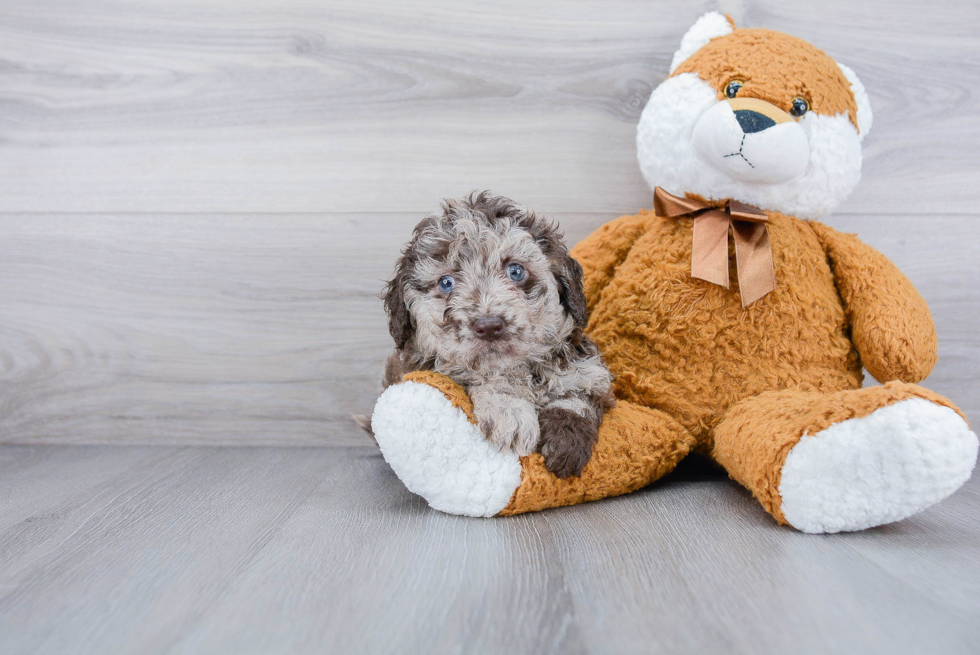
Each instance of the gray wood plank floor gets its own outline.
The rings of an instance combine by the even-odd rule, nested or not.
[[[7,446],[0,448],[0,652],[7,653],[703,653],[918,653],[971,654],[980,651],[980,485],[976,479],[946,502],[904,522],[856,534],[812,536],[775,526],[747,493],[714,469],[689,463],[661,483],[627,497],[506,519],[467,519],[434,512],[405,490],[373,448],[202,448]]]

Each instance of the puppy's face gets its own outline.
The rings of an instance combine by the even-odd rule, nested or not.
[[[414,349],[421,360],[434,360],[438,368],[454,371],[486,372],[511,368],[525,362],[548,359],[575,328],[585,326],[585,300],[581,288],[581,269],[569,255],[554,226],[506,199],[485,194],[445,204],[441,215],[429,216],[420,223],[396,268],[395,278],[389,283],[385,299],[393,337],[400,348]]]

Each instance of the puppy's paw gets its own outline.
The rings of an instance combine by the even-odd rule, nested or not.
[[[590,458],[598,435],[598,429],[594,422],[566,409],[554,408],[546,408],[540,412],[539,417],[541,446],[540,450],[544,458],[546,468],[559,478],[566,478],[580,475]]]
[[[501,451],[511,449],[519,456],[524,456],[533,452],[539,440],[539,426],[537,414],[532,404],[526,400],[505,394],[495,393],[473,394],[474,413],[481,430],[490,442]]]

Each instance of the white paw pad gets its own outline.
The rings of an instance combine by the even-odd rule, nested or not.
[[[859,530],[904,519],[949,496],[969,479],[977,459],[979,441],[963,419],[953,410],[916,397],[877,410],[868,416],[845,420],[814,435],[804,435],[788,454],[783,468],[779,490],[785,519],[798,530],[811,533],[828,533]]]
[[[438,390],[428,385],[414,382],[405,382],[388,388],[377,401],[372,418],[372,427],[384,458],[409,490],[423,497],[432,508],[448,513],[469,516],[494,516],[506,507],[521,480],[521,466],[518,456],[511,451],[501,452],[490,445],[477,427]]]

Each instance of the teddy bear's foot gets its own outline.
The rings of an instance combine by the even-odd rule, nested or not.
[[[388,387],[376,403],[371,423],[378,444],[386,461],[409,490],[423,497],[432,508],[448,513],[470,516],[493,516],[505,509],[521,481],[522,466],[517,455],[509,451],[501,452],[491,445],[471,419],[472,407],[462,390],[449,379],[435,374],[406,376],[405,382]]]
[[[471,403],[464,390],[447,377],[429,371],[406,374],[405,382],[389,387],[377,402],[371,423],[385,459],[410,491],[422,496],[432,508],[449,513],[473,516],[512,515],[620,495],[641,488],[670,471],[694,446],[694,437],[665,413],[622,402],[606,413],[591,457],[579,476],[560,479],[546,469],[541,453],[520,457],[510,451],[500,452],[490,444],[474,423]]]
[[[714,455],[736,479],[749,488],[776,519],[809,534],[859,530],[904,519],[949,496],[969,478],[978,456],[978,439],[948,400],[916,385],[893,382],[880,387],[826,394],[790,391],[766,393],[735,405],[716,430]]]
[[[844,420],[810,436],[806,435],[790,450],[783,465],[779,493],[782,500],[782,514],[791,525],[804,532],[819,533],[859,530],[904,519],[946,498],[968,480],[976,462],[978,447],[977,437],[954,410],[921,398],[912,398],[878,409],[866,416]]]

